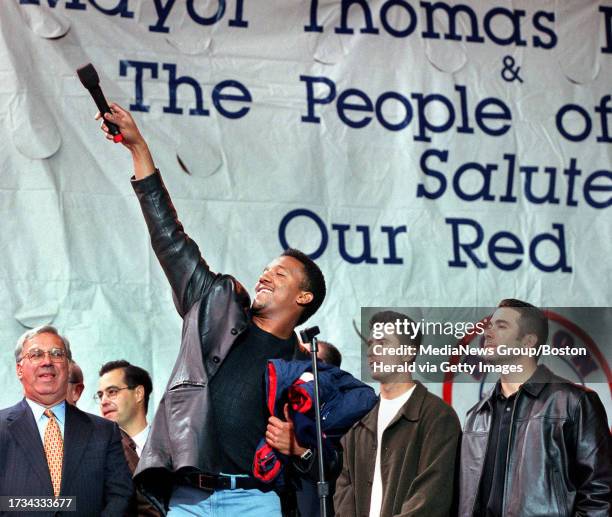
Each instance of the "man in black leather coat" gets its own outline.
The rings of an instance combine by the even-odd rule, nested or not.
[[[131,152],[134,168],[133,187],[140,202],[155,253],[170,283],[176,308],[183,319],[182,340],[178,358],[152,424],[151,431],[134,475],[136,484],[172,516],[187,514],[207,515],[217,511],[244,517],[281,515],[278,495],[251,476],[253,458],[258,441],[265,435],[269,416],[265,411],[264,373],[268,359],[279,358],[289,360],[299,357],[300,352],[294,328],[307,320],[320,306],[325,296],[325,281],[319,268],[304,254],[296,250],[287,250],[265,268],[255,287],[255,296],[252,303],[244,287],[232,276],[213,273],[201,255],[198,247],[184,231],[147,146],[130,114],[117,105],[111,104],[112,114],[105,115],[105,119],[117,124],[123,135],[123,145]],[[307,458],[294,457],[293,466],[304,471],[313,468],[312,454]],[[102,129],[110,136],[103,121]]]
[[[459,516],[464,517],[549,517],[572,516],[605,517],[611,516],[612,456],[611,440],[605,409],[596,393],[555,375],[544,366],[537,364],[538,358],[524,353],[516,358],[498,355],[499,345],[529,349],[546,343],[548,332],[547,318],[541,310],[518,300],[503,300],[493,315],[485,332],[485,345],[495,351],[487,360],[494,364],[521,367],[519,372],[502,376],[492,391],[468,412],[461,446]]]

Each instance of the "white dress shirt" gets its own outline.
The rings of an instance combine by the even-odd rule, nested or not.
[[[136,450],[138,457],[140,457],[148,436],[150,429],[150,425],[148,424],[142,431],[131,437],[134,442],[136,446]]]

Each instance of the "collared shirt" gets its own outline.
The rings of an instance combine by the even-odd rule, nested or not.
[[[474,515],[485,517],[501,517],[503,512],[503,500],[507,461],[507,455],[513,408],[518,392],[506,398],[501,389],[501,382],[497,383],[492,400],[492,416],[486,455],[484,463],[480,486],[477,509]]]
[[[148,423],[145,428],[140,432],[130,438],[134,441],[136,448],[136,452],[139,458],[141,456],[143,448],[145,444],[149,434],[150,429],[150,425]]]
[[[26,402],[30,407],[33,413],[42,442],[44,443],[44,436],[47,425],[49,421],[48,417],[44,415],[44,411],[48,408],[26,398]],[[62,437],[64,437],[66,402],[64,401],[49,408],[54,414],[60,429]]]

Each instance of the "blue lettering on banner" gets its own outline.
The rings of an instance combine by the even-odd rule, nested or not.
[[[381,94],[375,101],[365,92],[356,88],[348,88],[337,95],[337,89],[334,81],[326,77],[301,75],[300,79],[306,86],[306,114],[301,117],[302,122],[319,124],[321,119],[317,112],[321,107],[335,103],[338,117],[343,124],[355,129],[361,129],[375,121],[388,130],[397,131],[407,128],[415,118],[416,129],[412,140],[422,142],[431,142],[433,133],[443,133],[455,128],[457,133],[475,133],[471,123],[466,87],[461,85],[455,86],[456,98],[452,99],[438,93],[426,94],[418,93],[404,94],[400,92],[388,91]],[[508,106],[498,98],[488,97],[479,101],[473,109],[476,126],[486,135],[498,137],[510,131],[512,115]],[[403,118],[399,121],[386,120],[381,106],[386,102],[399,103],[403,109]],[[428,113],[445,112],[445,120],[436,125]],[[415,100],[416,108],[412,106],[410,99]]]
[[[497,268],[503,271],[513,271],[520,267],[526,259],[540,271],[570,273],[574,270],[568,263],[564,224],[552,224],[553,232],[536,234],[526,248],[518,236],[509,231],[499,231],[493,234],[484,248],[486,258],[480,256],[485,239],[484,229],[478,221],[466,218],[446,218],[444,222],[451,227],[452,248],[453,258],[448,263],[448,267],[465,268],[472,266],[482,270],[490,266],[486,259]],[[353,244],[361,250],[359,254],[348,253],[347,236],[351,231],[351,225],[347,224],[331,223],[331,230],[338,232],[338,254],[348,264],[379,264],[378,257],[374,256],[371,249],[371,228],[366,225],[356,225],[355,230],[362,238],[355,237]],[[319,235],[314,239],[316,247],[313,252],[305,251],[312,259],[317,259],[323,255],[328,247],[330,234],[324,221],[313,211],[301,208],[289,211],[281,220],[278,232],[280,245],[284,250],[293,246],[287,239],[287,230],[293,220],[300,217],[305,217],[313,223]],[[387,234],[389,257],[382,260],[384,264],[404,264],[404,259],[397,256],[396,245],[397,236],[407,231],[406,226],[381,226],[380,231]],[[544,242],[548,247],[552,246],[557,250],[558,256],[555,260],[546,262],[541,259],[538,251]],[[525,248],[528,252],[526,258]]]
[[[483,227],[476,220],[464,218],[446,218],[445,222],[452,227],[453,259],[448,262],[449,267],[467,268],[469,263],[480,269],[488,268],[488,263],[477,256],[476,252],[482,245],[485,238]],[[529,261],[538,269],[544,272],[555,272],[572,273],[572,267],[568,265],[565,238],[565,230],[563,224],[553,224],[552,228],[558,234],[548,233],[537,234],[529,245]],[[523,263],[524,247],[519,237],[507,231],[496,232],[490,239],[486,251],[489,260],[498,268],[505,271],[511,271],[516,269]],[[540,260],[537,253],[538,248],[544,241],[553,245],[558,250],[558,257],[556,261],[547,264]],[[503,254],[512,255],[510,259],[499,256]],[[469,238],[465,235],[469,230],[473,234]]]
[[[459,199],[466,202],[485,201],[496,201],[516,204],[519,200],[515,194],[515,178],[516,155],[508,153],[503,155],[506,165],[503,172],[498,164],[482,164],[471,162],[460,165],[452,174],[452,190]],[[527,202],[539,205],[543,204],[558,205],[562,202],[569,207],[578,207],[576,178],[582,176],[582,171],[577,168],[577,158],[571,158],[568,167],[560,173],[556,167],[521,165],[519,171],[524,179],[522,192]],[[416,197],[436,200],[445,195],[448,187],[447,173],[438,165],[434,169],[435,161],[442,164],[447,163],[449,158],[448,150],[429,149],[421,155],[420,168],[427,180],[417,184]],[[582,189],[583,200],[589,206],[596,209],[606,209],[612,205],[612,171],[598,170],[585,177]],[[503,192],[493,193],[491,177],[493,172],[506,175],[505,188]],[[466,192],[462,185],[463,176],[473,179],[479,179],[481,186],[477,192]],[[545,175],[545,181],[539,183],[541,192],[535,193],[534,177]],[[542,189],[542,183],[548,184]],[[565,189],[565,196],[561,197]]]
[[[594,124],[593,119],[589,113],[584,107],[574,104],[566,104],[557,111],[556,118],[556,125],[559,132],[566,139],[573,142],[582,142],[590,136]],[[597,135],[596,142],[601,143],[612,143],[609,128],[609,115],[612,114],[612,106],[611,104],[612,96],[608,94],[601,97],[599,105],[594,107],[594,111],[600,116],[596,117],[597,129]],[[571,132],[566,126],[566,118],[574,119],[580,118],[583,126],[579,131]]]
[[[128,9],[128,0],[123,0],[119,1],[117,5],[113,8],[106,8],[98,4],[96,0],[89,0],[90,3],[99,11],[109,16],[114,16],[118,15],[124,18],[134,18],[134,12]]]
[[[227,9],[226,0],[216,0],[216,8],[209,13],[202,13],[194,0],[181,1],[177,3],[176,0],[153,0],[157,21],[148,27],[150,32],[169,33],[171,28],[165,25],[175,6],[186,9],[188,16],[194,23],[204,26],[217,24],[223,19]],[[18,0],[21,5],[40,5],[45,3],[51,8],[56,8],[60,3],[65,9],[74,10],[86,10],[89,4],[100,12],[108,16],[118,16],[124,18],[134,18],[134,12],[128,9],[129,0],[117,0],[117,4],[113,7],[106,7],[99,4],[104,3],[100,0],[64,0],[64,3],[59,0]],[[244,0],[235,0],[235,6],[232,19],[228,20],[228,27],[247,28],[249,24],[244,18]]]
[[[340,0],[340,24],[333,28],[336,34],[352,36],[355,32],[354,20],[361,20],[358,33],[375,36],[388,35],[394,38],[406,38],[416,34],[425,39],[441,39],[481,44],[488,41],[501,46],[525,46],[530,43],[523,37],[523,31],[528,32],[525,21],[527,14],[524,10],[493,6],[480,21],[477,12],[468,5],[462,4],[452,5],[442,1],[419,1],[422,12],[417,12],[409,0],[387,0],[381,3],[377,18],[367,0]],[[210,26],[222,21],[228,9],[227,0],[218,0],[204,13],[194,0],[181,1],[171,0],[152,0],[156,17],[155,23],[147,27],[150,32],[165,34],[170,32],[171,28],[166,23],[174,9],[184,9],[193,23],[203,26]],[[117,0],[115,7],[104,7],[102,0],[19,0],[20,5],[46,5],[52,8],[62,7],[68,10],[86,10],[89,5],[105,15],[134,19],[134,12],[129,9],[129,0]],[[538,10],[531,15],[529,31],[533,33],[531,43],[533,47],[547,50],[555,48],[558,42],[558,37],[555,31],[555,12]],[[605,45],[599,49],[605,54],[612,53],[612,6],[599,6],[605,28]],[[319,0],[310,0],[309,23],[302,28],[306,32],[324,32],[325,28],[319,21]],[[227,23],[229,27],[245,29],[249,27],[249,21],[244,18],[244,0],[235,0],[232,18]],[[458,18],[460,14],[468,23],[465,35],[458,32]],[[400,17],[409,21],[403,26],[395,25]],[[380,22],[383,32],[375,24],[376,17]],[[425,25],[419,33],[418,28],[419,21]]]
[[[602,53],[612,53],[612,6],[599,6],[599,12],[603,13],[605,26],[606,44],[605,46],[601,48]]]
[[[88,3],[104,14],[110,16],[114,16],[118,15],[124,18],[134,18],[134,12],[129,10],[128,5],[129,0],[117,0],[117,5],[112,8],[99,5],[98,0],[88,0]],[[71,10],[86,10],[88,4],[83,0],[69,0],[65,2],[64,8]],[[41,0],[20,0],[20,5],[41,5]],[[57,4],[60,3],[60,0],[46,0],[47,5],[51,8],[56,8]]]
[[[218,6],[216,11],[210,16],[204,16],[198,13],[195,8],[194,4],[194,0],[187,0],[187,11],[192,20],[199,24],[204,25],[212,25],[221,20],[225,12],[226,5],[225,4],[225,0],[218,0]]]
[[[196,107],[189,110],[189,115],[195,115],[208,116],[210,111],[204,108],[202,96],[202,90],[197,80],[190,76],[186,76],[177,77],[176,72],[176,64],[164,63],[162,68],[167,71],[169,75],[168,79],[169,105],[163,108],[163,113],[182,114],[184,109],[178,107],[177,102],[177,94],[178,86],[183,85],[189,85],[193,90],[195,98]]]
[[[501,98],[485,97],[474,104],[469,102],[467,86],[455,85],[456,96],[448,96],[438,93],[385,91],[376,98],[359,88],[351,87],[339,91],[334,81],[328,77],[300,75],[299,79],[305,86],[306,114],[301,116],[301,122],[319,124],[321,120],[321,112],[327,107],[334,107],[339,120],[345,125],[354,129],[361,129],[376,123],[390,131],[401,131],[413,125],[413,141],[430,143],[434,134],[453,130],[462,134],[474,134],[476,126],[483,134],[494,137],[502,137],[511,129],[512,113],[508,105]],[[599,103],[593,108],[595,115],[590,114],[586,108],[576,104],[565,104],[556,113],[556,126],[562,137],[573,142],[583,142],[595,132],[595,142],[607,144],[612,142],[610,123],[612,112],[612,95],[601,96]],[[385,103],[393,104],[396,121],[387,119],[382,108]],[[568,128],[567,119],[575,120],[577,117],[581,122],[578,129]],[[430,115],[435,112],[435,118]]]
[[[311,259],[315,260],[323,254],[327,247],[329,236],[324,223],[317,214],[307,209],[297,209],[289,212],[283,217],[279,226],[279,240],[282,248],[287,249],[292,247],[288,242],[286,238],[286,230],[288,225],[294,218],[301,217],[306,217],[312,220],[316,225],[320,233],[320,238],[318,247],[312,252],[306,252]]]
[[[363,239],[363,252],[358,256],[353,256],[348,253],[346,241],[346,232],[352,227],[347,224],[332,224],[332,229],[338,231],[339,249],[341,257],[346,261],[352,264],[367,263],[373,264],[378,262],[377,258],[371,256],[370,234],[369,227],[362,225],[357,225],[356,230],[362,233]]]
[[[338,34],[353,34],[353,29],[348,27],[348,21],[349,9],[352,5],[356,4],[360,6],[364,19],[364,27],[359,31],[363,34],[378,34],[378,29],[373,27],[372,14],[369,6],[367,0],[342,0],[341,20],[340,27],[336,27],[334,31]]]
[[[84,10],[87,8],[87,4],[82,0],[69,0],[71,1],[66,1],[65,6],[66,9],[79,10]],[[41,0],[19,0],[20,5],[41,5]],[[46,0],[47,5],[51,8],[55,8],[60,0]]]
[[[342,259],[350,264],[378,264],[378,257],[372,256],[371,245],[371,228],[366,225],[355,225],[355,231],[361,234],[361,254],[351,254],[348,250],[348,235],[352,229],[350,224],[331,223],[331,229],[338,233],[338,251]],[[329,232],[323,220],[313,211],[301,208],[292,210],[283,217],[280,223],[278,233],[280,244],[283,249],[292,247],[286,237],[288,225],[297,217],[305,217],[313,222],[318,232],[318,245],[314,251],[305,250],[309,257],[314,260],[322,256],[328,247],[329,239]],[[381,226],[379,230],[387,236],[388,256],[383,258],[383,264],[400,265],[405,261],[397,255],[396,243],[398,235],[407,232],[406,226]]]
[[[441,39],[482,44],[488,41],[501,46],[513,45],[519,47],[527,46],[529,42],[523,35],[526,30],[527,11],[520,9],[509,9],[505,7],[491,7],[480,20],[477,12],[471,6],[463,4],[451,5],[443,1],[419,1],[419,13],[408,0],[389,0],[379,3],[378,14],[373,11],[378,8],[366,0],[340,0],[339,4],[339,23],[333,27],[334,32],[342,36],[355,34],[356,29],[360,34],[375,35],[388,35],[394,38],[406,38],[416,34],[425,39]],[[551,49],[557,45],[558,38],[554,30],[555,12],[538,10],[531,15],[530,21],[532,35],[531,42],[534,48]],[[319,0],[310,0],[309,23],[303,27],[305,32],[324,32],[325,28],[319,21]],[[458,31],[458,21],[460,14],[467,23],[464,35]],[[606,25],[610,26],[612,16],[605,7],[599,7],[604,16]],[[612,38],[609,37],[607,47],[602,48],[602,52],[610,52]],[[330,16],[326,5],[326,19],[338,20],[338,17]],[[397,25],[399,19],[406,20],[403,26]],[[376,24],[375,19],[380,20],[380,29]],[[424,26],[418,31],[419,23]]]
[[[353,36],[357,27],[360,34],[379,36],[389,35],[394,38],[406,38],[416,34],[424,39],[441,39],[481,44],[488,41],[501,46],[525,46],[530,43],[522,34],[528,31],[525,21],[527,14],[524,10],[493,7],[485,13],[481,21],[474,8],[464,4],[452,5],[443,1],[422,1],[418,3],[422,12],[418,12],[408,0],[388,0],[382,2],[377,17],[367,0],[340,0],[339,26],[333,27],[335,34]],[[244,16],[244,0],[235,0],[233,9],[228,8],[227,0],[217,0],[203,12],[201,7],[193,0],[177,2],[173,0],[152,0],[156,18],[155,22],[147,27],[149,31],[162,34],[169,33],[171,29],[166,23],[174,9],[184,9],[193,23],[203,26],[215,25],[223,20],[229,9],[233,14],[227,23],[229,27],[245,29],[249,27],[249,22]],[[59,6],[69,10],[86,10],[89,5],[105,15],[134,19],[134,11],[129,10],[129,0],[118,0],[114,7],[109,7],[101,0],[19,0],[20,5],[46,5],[54,9]],[[538,10],[531,15],[530,21],[531,43],[533,47],[547,50],[555,48],[558,42],[558,37],[555,31],[555,12]],[[612,53],[612,6],[599,6],[605,28],[605,45],[599,49],[605,54]],[[302,29],[306,32],[324,32],[325,28],[319,21],[319,0],[310,0],[309,21]],[[458,21],[460,14],[467,23],[465,34],[459,33]],[[403,27],[397,25],[397,20],[408,18]],[[383,32],[376,25],[376,18],[380,23]],[[419,22],[424,25],[419,32]],[[355,20],[361,26],[356,27]]]
[[[252,97],[246,86],[235,80],[222,80],[214,86],[211,95],[212,104],[219,114],[226,118],[235,119],[244,117],[249,111]],[[187,75],[177,76],[177,65],[170,63],[161,63],[163,70],[168,73],[167,79],[168,89],[168,105],[163,107],[163,112],[171,114],[183,114],[183,109],[178,106],[177,93],[179,86],[190,87],[194,96],[195,106],[188,111],[189,116],[209,116],[210,111],[205,107],[202,88],[199,82],[196,78]],[[149,71],[151,79],[158,79],[159,63],[133,60],[121,60],[119,64],[119,73],[120,77],[126,77],[130,68],[135,68],[134,82],[135,86],[134,93],[135,103],[130,104],[130,110],[148,112],[151,106],[145,103],[144,87],[143,85],[144,71]],[[244,105],[236,106],[236,102]]]
[[[135,103],[131,103],[129,106],[130,111],[148,112],[151,107],[148,105],[144,104],[143,79],[143,71],[146,70],[150,71],[151,77],[153,79],[157,79],[158,75],[158,67],[157,63],[151,62],[146,62],[131,60],[121,60],[119,64],[119,74],[121,78],[127,76],[128,68],[132,67],[135,68]]]
[[[607,170],[602,170],[592,173],[585,181],[583,192],[586,202],[595,208],[602,209],[610,207],[612,204],[612,172]],[[592,196],[592,192],[599,192],[610,193],[607,198],[600,201],[596,199]],[[603,178],[607,179],[607,184],[594,184],[596,179]]]
[[[555,12],[537,10],[529,17],[525,10],[493,7],[486,11],[481,21],[473,8],[465,4],[452,5],[443,1],[419,1],[419,11],[407,0],[388,0],[379,3],[379,10],[377,14],[367,0],[340,0],[339,24],[332,28],[337,35],[353,37],[357,28],[358,33],[376,37],[387,36],[398,38],[418,36],[424,39],[441,39],[479,44],[490,42],[502,46],[514,45],[519,47],[528,45],[529,41],[524,36],[524,32],[532,33],[531,44],[534,48],[549,50],[555,48],[558,42],[558,37],[555,31]],[[233,10],[226,0],[218,0],[206,3],[206,10],[194,0],[181,1],[171,0],[152,0],[155,11],[156,21],[147,27],[150,32],[164,34],[169,33],[171,29],[167,24],[170,14],[177,9],[184,10],[193,23],[203,26],[211,26],[221,22],[229,11],[233,17],[226,22],[229,27],[245,29],[250,25],[244,14],[244,0],[234,0]],[[60,7],[69,10],[85,10],[90,6],[107,16],[116,16],[135,20],[133,11],[129,9],[130,0],[118,0],[114,7],[106,6],[107,0],[19,0],[20,5],[45,5],[54,9]],[[604,54],[612,53],[612,6],[599,6],[605,29],[605,45],[599,49]],[[302,26],[305,32],[324,32],[325,28],[319,21],[319,0],[310,0],[308,24]],[[465,34],[458,32],[460,14],[463,22],[467,20]],[[399,19],[408,19],[403,25],[398,25]],[[326,19],[339,19],[326,13]],[[380,29],[376,24],[377,19],[380,23]],[[419,31],[419,22],[423,25]]]
[[[385,91],[376,97],[361,89],[350,87],[340,90],[331,78],[303,75],[299,77],[306,90],[306,114],[301,117],[303,123],[320,124],[322,110],[329,105],[333,106],[340,122],[357,130],[378,123],[386,130],[399,131],[413,125],[414,141],[429,143],[435,134],[451,131],[463,134],[482,133],[491,137],[499,137],[511,130],[512,112],[502,100],[492,97],[481,99],[474,105],[470,103],[467,86],[456,85],[452,96],[435,93]],[[556,167],[519,164],[515,154],[505,152],[501,163],[480,163],[474,161],[456,165],[448,172],[449,150],[427,149],[421,154],[420,167],[424,177],[416,186],[416,196],[435,201],[452,192],[461,202],[530,203],[536,205],[562,205],[575,208],[582,203],[599,210],[612,207],[612,171],[600,170],[585,175],[578,166],[576,158],[570,158],[568,167],[561,170]],[[559,271],[566,273],[573,271],[567,262],[564,226],[556,224],[552,227],[558,232],[535,235],[529,244],[508,231],[498,231],[485,241],[484,231],[480,222],[470,219],[447,218],[446,222],[452,226],[453,259],[448,263],[450,267],[469,267],[485,268],[490,264],[501,270],[510,271],[518,268],[527,260],[535,267],[546,272]],[[406,227],[382,226],[379,231],[387,236],[388,257],[377,257],[372,251],[370,226],[335,223],[327,226],[316,213],[304,208],[287,213],[279,226],[279,239],[283,247],[287,247],[286,230],[291,221],[298,217],[306,217],[315,224],[319,232],[318,245],[310,255],[316,259],[325,252],[329,244],[330,232],[336,232],[339,256],[349,264],[403,264],[404,259],[397,254],[396,238],[407,231]],[[166,80],[168,87],[168,100],[162,111],[169,114],[184,114],[184,109],[178,105],[178,87],[192,92],[194,102],[188,111],[189,116],[210,116],[201,82],[196,77],[178,74],[177,64],[122,59],[119,64],[119,76],[126,77],[133,73],[135,102],[129,105],[132,111],[149,111],[144,85],[146,80]],[[612,96],[605,94],[594,108],[594,116],[586,109],[574,104],[563,106],[557,113],[557,125],[562,136],[573,141],[581,141],[596,133],[598,143],[610,142],[609,116],[612,112]],[[248,113],[253,99],[247,87],[238,81],[227,79],[214,85],[210,94],[211,105],[225,118],[240,119]],[[559,259],[553,263],[544,262],[536,252],[543,241],[559,249]],[[585,120],[584,129],[567,128],[565,116],[568,112],[577,113]],[[476,237],[465,241],[465,231],[472,231]],[[395,112],[394,120],[387,119],[385,113]],[[384,109],[386,103],[393,103],[394,110]],[[434,120],[428,117],[433,110],[438,115]],[[488,257],[479,256],[481,245]],[[494,176],[503,178],[493,183]],[[160,77],[160,67],[165,77]]]

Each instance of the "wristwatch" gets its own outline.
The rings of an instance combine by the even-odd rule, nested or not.
[[[307,449],[300,457],[300,459],[306,461],[310,460],[313,455],[312,451],[311,449]]]

